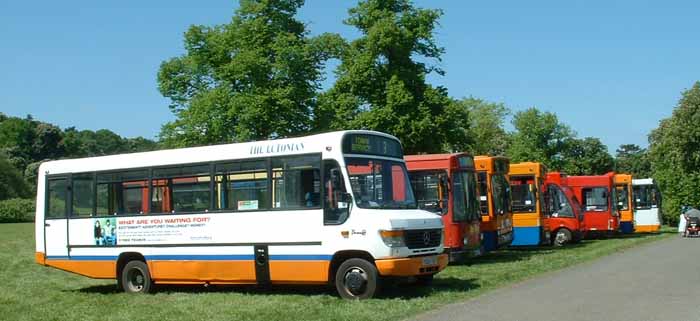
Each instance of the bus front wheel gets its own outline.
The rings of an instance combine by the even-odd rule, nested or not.
[[[572,238],[572,234],[569,230],[565,228],[560,228],[562,229],[557,230],[555,235],[554,238],[553,244],[556,246],[562,246],[567,243],[571,242]]]
[[[345,299],[367,299],[373,297],[378,287],[378,280],[379,276],[376,267],[371,263],[363,259],[354,258],[346,261],[341,264],[338,269],[335,276],[335,287],[340,296]]]
[[[148,268],[145,262],[135,260],[126,264],[122,270],[120,282],[124,291],[128,293],[146,293],[150,292],[152,286],[152,282]]]

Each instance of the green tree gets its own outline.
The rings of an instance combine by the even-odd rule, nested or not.
[[[65,130],[64,134],[65,156],[73,158],[99,156],[123,153],[138,152],[154,150],[158,148],[157,143],[142,137],[132,138],[124,138],[117,134],[107,129],[101,129],[96,131],[86,130],[78,131],[73,126]]]
[[[621,173],[630,173],[636,178],[647,178],[652,176],[651,168],[651,162],[650,162],[647,150],[635,144],[623,144],[616,150],[615,163],[615,171]]]
[[[575,138],[575,133],[566,125],[560,122],[555,114],[548,112],[543,112],[534,107],[526,110],[515,113],[512,122],[515,128],[515,130],[511,137],[510,144],[507,150],[507,154],[510,158],[512,163],[530,161],[543,163],[551,170],[563,170],[565,165],[563,153],[565,149]]]
[[[561,155],[562,165],[561,170],[570,175],[600,175],[614,170],[614,159],[608,152],[607,148],[598,138],[588,137],[583,139],[572,138],[566,141]]]
[[[681,205],[700,206],[700,125],[700,82],[696,82],[689,90],[684,91],[670,118],[662,120],[657,128],[651,133],[650,138],[649,156],[651,160],[653,175],[660,187],[663,198],[663,213],[666,221],[673,224],[677,223]]]
[[[58,158],[62,156],[64,152],[64,147],[62,141],[62,131],[57,126],[50,124],[34,120],[30,115],[25,118],[9,117],[0,123],[0,148],[3,149],[12,164],[22,172],[26,165],[37,160],[52,158]]]
[[[470,139],[471,143],[465,150],[475,155],[504,155],[508,146],[509,136],[504,127],[506,117],[510,114],[510,110],[502,104],[487,102],[477,98],[469,97],[457,102],[468,111],[470,123],[467,135]]]
[[[439,61],[444,50],[437,45],[433,34],[442,11],[417,8],[408,0],[365,0],[349,10],[349,16],[345,23],[356,28],[361,32],[361,36],[343,47],[340,64],[336,71],[337,80],[333,87],[319,98],[319,103],[315,111],[315,130],[319,131],[331,129],[366,129],[382,131],[395,135],[402,141],[406,153],[433,152],[462,148],[469,143],[465,134],[469,124],[468,113],[449,98],[445,88],[431,86],[426,81],[426,75],[431,73],[444,74],[439,68],[427,64],[428,61]]]
[[[303,4],[303,0],[242,0],[230,23],[211,27],[203,26],[191,26],[184,36],[186,54],[163,62],[158,73],[159,91],[171,101],[170,108],[177,119],[164,125],[160,135],[167,146],[184,146],[264,139],[294,135],[308,131],[311,123],[311,113],[322,78],[322,68],[325,61],[336,53],[342,42],[339,36],[328,34],[310,38],[304,24],[293,17]]]
[[[29,186],[25,182],[20,172],[12,165],[4,154],[0,152],[0,201],[12,198],[22,198],[29,197],[31,193]]]

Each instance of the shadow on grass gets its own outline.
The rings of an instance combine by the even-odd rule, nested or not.
[[[404,283],[385,286],[382,291],[377,297],[380,299],[412,299],[426,297],[446,292],[450,293],[459,292],[464,292],[480,288],[480,286],[475,278],[467,279],[463,279],[452,277],[448,278],[436,278],[431,285],[421,285],[414,283]]]
[[[193,294],[206,293],[234,293],[252,295],[326,295],[338,297],[333,287],[326,285],[278,285],[268,286],[246,285],[214,285],[210,286],[196,285],[156,285],[153,292],[159,294],[189,293]],[[381,290],[377,295],[376,299],[409,299],[432,296],[444,292],[462,292],[471,290],[479,287],[475,279],[443,278],[436,278],[431,285],[420,285],[403,281],[389,280],[383,284]],[[99,285],[71,290],[65,290],[65,292],[75,292],[93,294],[102,294],[106,295],[120,293],[120,289],[115,285]]]
[[[97,285],[84,288],[69,290],[64,290],[64,292],[74,292],[94,294],[114,294],[122,291],[117,287],[115,282],[115,284],[103,285]]]

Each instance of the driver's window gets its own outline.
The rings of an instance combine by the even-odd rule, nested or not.
[[[344,223],[347,219],[349,215],[349,209],[351,201],[347,195],[345,184],[340,166],[335,160],[323,160],[324,198],[324,224],[329,225],[336,225]]]
[[[553,217],[565,217],[569,218],[574,217],[574,213],[568,200],[562,190],[555,186],[550,186],[550,200],[551,208],[550,212]]]

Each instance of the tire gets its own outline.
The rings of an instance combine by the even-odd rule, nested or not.
[[[131,293],[149,293],[152,288],[152,281],[148,267],[145,262],[136,260],[127,263],[122,270],[119,282],[124,292]]]
[[[416,284],[422,286],[428,286],[432,285],[434,278],[434,274],[430,274],[428,275],[422,275],[416,276]]]
[[[562,229],[557,230],[554,235],[553,240],[552,242],[554,246],[560,247],[572,241],[572,236],[571,232],[567,229],[566,228],[562,228]]]
[[[363,259],[355,258],[344,261],[337,270],[335,276],[335,284],[336,290],[341,297],[345,299],[362,300],[372,298],[377,291],[379,278],[378,272],[375,266],[371,263]]]

